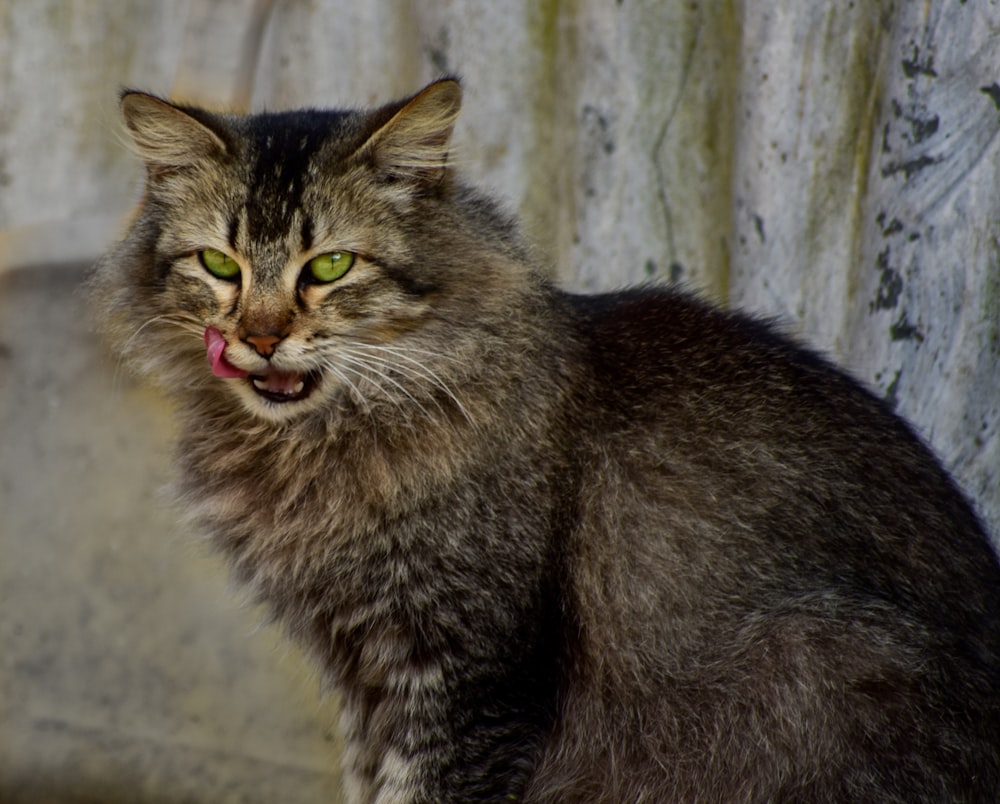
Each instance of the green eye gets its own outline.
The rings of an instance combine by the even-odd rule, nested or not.
[[[318,283],[328,283],[338,280],[348,272],[354,263],[355,255],[350,252],[337,251],[325,254],[316,257],[307,262],[305,279],[309,282]]]
[[[237,262],[223,252],[213,249],[204,249],[197,254],[201,263],[210,273],[219,278],[227,280],[233,280],[239,277],[240,273],[240,268]]]

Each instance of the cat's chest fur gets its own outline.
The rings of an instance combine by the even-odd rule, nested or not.
[[[293,442],[259,431],[253,436],[211,426],[184,438],[180,490],[191,518],[230,559],[238,576],[323,666],[325,678],[340,690],[348,788],[359,801],[394,790],[402,801],[429,779],[421,761],[404,758],[413,744],[434,745],[434,763],[455,752],[450,737],[428,728],[426,720],[461,722],[471,664],[493,706],[509,698],[516,709],[554,687],[561,632],[558,592],[561,568],[553,535],[566,529],[567,474],[548,448],[505,442],[504,433],[451,435],[452,455],[442,455],[443,434],[430,427],[408,433],[409,449],[401,448],[402,435],[371,420],[368,427],[318,435],[310,450],[302,432]],[[529,745],[551,714],[534,700],[521,728]],[[514,690],[497,694],[488,679],[513,667]]]
[[[466,422],[445,430],[419,421],[405,429],[373,418],[361,427],[296,432],[221,426],[216,421],[192,429],[181,442],[182,468],[179,490],[189,515],[233,561],[237,575],[298,629],[312,616],[318,629],[311,641],[329,639],[332,621],[359,623],[383,620],[393,628],[419,632],[427,651],[435,639],[452,639],[447,629],[467,629],[476,619],[463,619],[488,603],[497,579],[508,579],[509,586],[534,586],[545,567],[550,536],[555,528],[565,471],[556,476],[557,460],[537,443],[529,449],[514,441],[514,432],[475,433]],[[352,646],[332,638],[334,651]]]

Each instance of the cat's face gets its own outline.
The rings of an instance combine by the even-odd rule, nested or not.
[[[454,399],[442,360],[442,326],[447,326],[450,307],[461,308],[498,278],[484,270],[480,289],[456,279],[446,260],[434,260],[435,248],[449,249],[447,231],[434,243],[413,225],[413,216],[445,177],[446,147],[460,99],[456,83],[436,83],[408,103],[369,114],[307,112],[242,118],[217,116],[175,107],[143,94],[127,94],[123,101],[126,122],[149,171],[146,196],[131,237],[145,253],[123,291],[119,307],[129,305],[128,348],[146,353],[139,362],[168,383],[218,384],[252,415],[280,423],[331,406],[348,396],[363,405],[408,400],[421,406],[442,395]]]
[[[253,414],[280,420],[328,403],[346,388],[365,396],[365,384],[387,361],[420,370],[427,360],[401,337],[423,325],[435,287],[415,280],[410,266],[404,283],[391,267],[407,261],[406,244],[394,225],[374,226],[370,214],[380,209],[390,218],[389,204],[374,187],[365,192],[360,177],[338,176],[339,192],[335,195],[324,192],[327,183],[318,180],[305,189],[294,208],[268,238],[261,237],[253,218],[262,214],[243,198],[193,198],[174,210],[160,240],[159,250],[172,256],[160,300],[166,310],[191,322],[189,328],[204,356],[202,362]],[[214,178],[222,188],[243,184],[240,176],[226,175],[224,166]],[[346,199],[342,190],[355,182],[360,186]],[[229,169],[241,172],[241,163]]]
[[[252,413],[275,419],[296,415],[318,405],[325,405],[346,386],[355,389],[383,363],[400,361],[418,371],[425,362],[405,344],[393,345],[403,333],[420,327],[429,305],[422,294],[412,294],[390,278],[372,253],[380,253],[378,240],[348,226],[318,227],[315,240],[306,247],[298,234],[262,245],[231,243],[216,230],[206,230],[197,242],[176,243],[184,256],[173,261],[163,299],[191,320],[192,334],[201,335],[206,365]],[[295,231],[301,231],[303,221],[295,220]]]

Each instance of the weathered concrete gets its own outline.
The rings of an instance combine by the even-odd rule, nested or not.
[[[129,85],[235,109],[373,103],[413,91],[442,72],[462,74],[467,102],[456,133],[457,156],[470,178],[496,189],[519,212],[562,283],[599,290],[646,279],[684,283],[715,297],[778,317],[884,394],[929,438],[1000,537],[1000,153],[1000,12],[993,3],[808,3],[801,0],[520,0],[486,5],[468,0],[312,0],[145,0],[114,4],[96,0],[0,0],[0,267],[96,256],[135,197],[141,171],[117,137],[116,92]],[[83,267],[0,276],[0,705],[0,792],[2,800],[322,801],[335,786],[324,733],[330,713],[314,711],[315,686],[273,631],[250,636],[257,615],[236,610],[221,563],[192,549],[154,493],[167,468],[168,415],[158,400],[99,362],[72,293]]]
[[[802,3],[755,4],[759,13],[746,17],[737,153],[732,301],[782,318],[887,397],[935,448],[977,504],[995,536],[1000,536],[1000,261],[997,188],[1000,177],[1000,62],[995,45],[1000,31],[1000,12],[979,4],[860,3],[834,7],[822,18]]]
[[[136,385],[104,358],[83,317],[78,291],[82,266],[30,268],[0,276],[0,646],[0,800],[8,804],[50,802],[313,802],[334,800],[339,790],[334,702],[321,703],[315,676],[299,655],[272,629],[257,631],[261,615],[227,587],[224,565],[178,529],[161,490],[168,477],[170,428],[168,412],[157,395]]]

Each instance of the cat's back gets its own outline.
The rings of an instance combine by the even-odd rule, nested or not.
[[[937,594],[954,596],[957,608],[979,607],[1000,616],[1000,566],[975,513],[934,456],[889,407],[819,355],[797,345],[766,322],[717,309],[690,296],[665,289],[646,288],[602,296],[573,298],[590,368],[581,393],[578,459],[592,467],[594,482],[615,483],[619,517],[627,515],[645,524],[641,538],[654,550],[692,537],[699,543],[690,549],[720,549],[765,576],[770,568],[809,589],[829,577],[853,575],[852,582],[933,613],[937,605],[922,605]]]
[[[712,789],[708,779],[729,780],[717,795],[753,799],[754,792],[738,788],[742,766],[758,765],[753,785],[784,775],[814,779],[815,787],[758,793],[768,798],[845,800],[864,788],[866,775],[885,773],[886,790],[895,786],[904,800],[933,776],[938,794],[956,791],[973,763],[987,769],[979,792],[1000,786],[1000,605],[1000,568],[976,516],[932,455],[889,408],[831,365],[759,321],[718,310],[684,294],[650,288],[594,297],[568,297],[588,370],[577,395],[574,451],[582,476],[579,521],[569,546],[579,679],[566,706],[578,709],[579,723],[599,734],[612,709],[625,705],[638,719],[606,734],[605,749],[619,739],[632,744],[635,761],[683,768],[656,791],[629,789],[625,770],[616,781],[590,780],[594,797],[644,795],[666,798]],[[908,750],[928,767],[908,780],[900,774],[898,756]],[[607,769],[597,748],[586,767]]]
[[[834,541],[838,551],[859,540],[889,557],[905,546],[911,560],[926,547],[939,570],[941,554],[967,552],[985,583],[1000,581],[1000,570],[987,537],[972,509],[933,454],[887,404],[820,355],[801,346],[766,321],[724,311],[691,296],[667,289],[644,288],[601,296],[571,297],[587,365],[577,404],[582,433],[580,457],[594,451],[629,475],[639,497],[655,497],[657,509],[706,495],[713,505],[695,506],[699,511],[717,509],[733,531],[733,514],[740,513],[751,530],[766,522],[777,548],[820,551]]]

